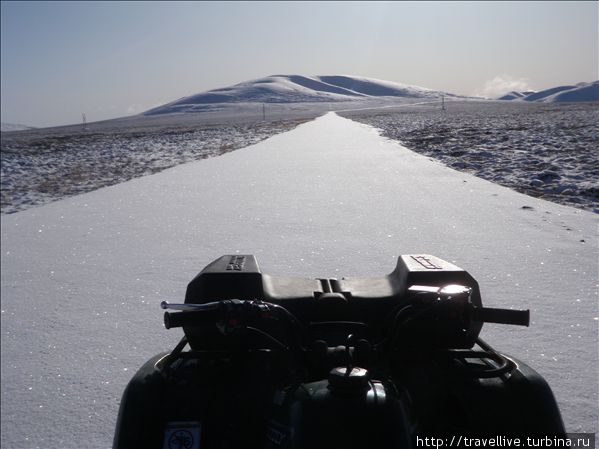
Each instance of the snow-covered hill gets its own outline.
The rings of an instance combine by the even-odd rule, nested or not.
[[[31,129],[35,129],[32,127],[19,124],[15,124],[2,122],[0,124],[0,132],[7,132],[24,130]]]
[[[531,328],[486,325],[482,337],[496,347],[525,361],[547,378],[556,395],[569,432],[597,432],[597,246],[595,214],[532,198],[444,166],[384,138],[373,128],[330,114],[257,144],[222,156],[174,167],[166,171],[10,215],[1,215],[2,371],[1,445],[3,449],[110,447],[121,393],[136,369],[152,355],[172,348],[182,335],[179,329],[164,330],[160,300],[181,301],[187,284],[203,266],[223,254],[255,254],[268,274],[307,277],[375,276],[392,271],[399,253],[432,253],[467,269],[479,281],[486,306],[531,309]]]
[[[516,91],[512,91],[508,93],[501,96],[496,99],[499,100],[510,100],[521,99],[525,97],[534,93],[536,92],[532,91],[522,91],[524,92]]]
[[[254,102],[259,103],[280,103],[335,102],[370,99],[384,97],[419,98],[433,98],[438,99],[442,92],[421,87],[370,78],[351,76],[311,76],[289,75],[275,75],[240,83],[233,86],[212,90],[183,98],[143,113],[149,115],[179,112],[197,112],[206,110],[217,104]],[[450,98],[456,95],[442,93]]]
[[[575,85],[571,85],[559,86],[536,92],[519,92],[513,91],[498,98],[498,100],[520,100],[532,102],[586,102],[599,101],[599,80],[591,83],[582,82]]]
[[[580,83],[570,89],[565,89],[562,91],[547,95],[540,101],[551,102],[580,102],[599,101],[599,80],[592,83]]]

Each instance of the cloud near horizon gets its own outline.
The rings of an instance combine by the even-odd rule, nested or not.
[[[496,98],[512,91],[524,91],[533,90],[528,83],[528,79],[524,78],[517,78],[507,74],[500,74],[485,83],[483,87],[476,90],[474,95],[487,98]]]
[[[143,110],[144,110],[144,106],[140,104],[131,104],[127,107],[126,112],[130,114],[134,114]]]

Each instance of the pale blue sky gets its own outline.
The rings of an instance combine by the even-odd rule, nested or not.
[[[598,80],[598,2],[220,2],[1,2],[1,121],[36,126],[48,126],[80,122],[83,111],[90,121],[129,115],[191,94],[273,74],[300,74],[307,75],[346,74],[372,77],[468,95],[491,93],[504,86],[527,87],[538,90],[552,86]]]

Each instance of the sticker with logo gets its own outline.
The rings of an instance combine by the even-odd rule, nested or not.
[[[201,422],[192,421],[190,422],[168,422],[165,429],[163,449],[200,449],[200,440]]]

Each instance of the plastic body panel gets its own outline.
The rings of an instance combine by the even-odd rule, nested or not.
[[[199,303],[225,299],[254,299],[263,297],[262,276],[255,257],[250,255],[230,255],[223,256],[206,266],[188,285],[185,298],[185,303]]]
[[[335,399],[328,388],[327,380],[311,382],[292,390],[280,401],[273,378],[263,377],[262,368],[270,364],[262,359],[226,368],[215,366],[212,370],[179,368],[167,379],[154,366],[165,354],[159,354],[151,359],[136,373],[125,390],[121,403],[114,441],[114,449],[162,449],[167,423],[174,421],[199,421],[202,425],[202,448],[272,448],[272,437],[293,439],[287,447],[291,449],[325,447],[333,449],[336,441],[343,443],[342,448],[356,447],[375,430],[379,436],[368,447],[408,447],[417,435],[422,437],[442,434],[519,436],[526,435],[556,435],[565,433],[559,410],[550,387],[538,373],[523,363],[512,358],[517,367],[510,375],[491,379],[473,379],[462,375],[460,370],[430,360],[412,361],[398,360],[393,380],[403,394],[399,396],[385,389],[386,397],[354,397]],[[337,438],[339,429],[347,429],[342,438]],[[188,381],[182,380],[191,372],[196,376]],[[351,429],[343,426],[352,421]]]
[[[185,298],[185,303],[200,303],[226,299],[261,299],[294,308],[292,303],[304,300],[316,299],[324,293],[339,293],[356,303],[367,300],[371,303],[378,301],[386,302],[390,301],[397,302],[405,295],[408,287],[412,285],[423,285],[440,286],[450,284],[461,284],[473,288],[473,305],[480,305],[480,296],[478,284],[467,272],[456,266],[434,256],[428,255],[401,255],[393,272],[386,276],[378,278],[327,279],[278,278],[263,274],[260,270],[254,255],[226,255],[210,263],[189,283]]]
[[[429,361],[414,365],[414,361],[398,360],[396,366],[397,374],[396,383],[408,388],[414,413],[420,420],[419,431],[422,435],[431,434],[455,434],[477,436],[500,435],[518,437],[537,435],[564,435],[565,431],[560,412],[551,389],[543,377],[529,366],[511,357],[517,366],[510,374],[488,379],[478,379],[470,377],[461,371],[450,366]]]
[[[274,438],[267,438],[266,449],[277,449],[283,447],[290,449],[362,449],[366,448],[379,449],[401,448],[410,449],[411,439],[408,428],[409,423],[402,403],[379,382],[370,382],[366,389],[350,393],[338,394],[330,386],[329,382],[325,380],[305,384],[288,394],[284,402],[274,409],[268,424],[268,436],[274,434]]]
[[[451,284],[460,284],[472,289],[471,301],[474,306],[481,306],[480,286],[471,275],[462,269],[437,257],[429,255],[401,255],[395,268],[389,275],[378,278],[312,279],[274,277],[261,273],[254,255],[227,255],[219,258],[207,266],[188,284],[185,303],[200,303],[229,299],[258,299],[282,305],[303,322],[332,321],[336,320],[364,322],[372,329],[382,329],[385,321],[391,312],[404,304],[409,294],[408,288],[413,285],[440,286]],[[416,326],[411,329],[413,343],[424,346],[453,344],[454,348],[469,348],[473,346],[482,326],[481,322],[469,322],[465,332],[460,326],[450,322],[433,322]],[[210,335],[203,331],[189,327],[183,328],[193,348],[198,348],[201,341],[211,340]]]
[[[169,423],[198,422],[201,426],[199,448],[223,449],[260,448],[263,444],[267,418],[275,383],[281,380],[278,367],[281,362],[271,355],[258,353],[251,357],[240,354],[235,359],[209,355],[201,359],[188,359],[176,362],[171,369],[165,372],[155,366],[166,354],[156,355],[140,368],[130,381],[123,394],[113,444],[114,449],[160,449],[164,448],[165,432]]]
[[[164,427],[166,422],[163,409],[164,395],[166,391],[166,381],[154,367],[157,361],[169,353],[163,353],[155,356],[145,363],[137,372],[131,380],[124,391],[120,405],[113,445],[115,449],[137,448],[162,449]]]

